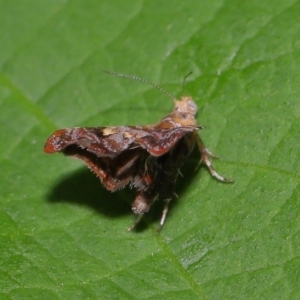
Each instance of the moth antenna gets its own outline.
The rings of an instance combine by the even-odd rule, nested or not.
[[[119,73],[112,72],[104,70],[102,71],[110,75],[116,76],[133,79],[134,80],[139,81],[152,86],[170,98],[172,100],[176,98],[161,87],[149,81],[142,78],[136,77],[136,76]]]
[[[182,96],[184,93],[184,89],[187,77],[193,73],[192,71],[190,72],[186,75],[185,76],[182,83]]]

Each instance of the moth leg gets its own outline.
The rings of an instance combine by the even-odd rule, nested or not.
[[[169,206],[169,204],[172,199],[173,198],[168,198],[170,199],[165,199],[165,203],[164,207],[160,221],[159,225],[156,231],[156,233],[159,233],[161,230],[163,226],[168,212]]]
[[[219,156],[210,151],[208,148],[205,148],[207,153],[209,156],[210,157],[215,158],[219,158]],[[201,138],[199,136],[200,141],[202,142]]]
[[[203,162],[207,167],[212,176],[221,181],[224,182],[232,183],[233,181],[233,180],[226,178],[217,173],[217,171],[213,168],[211,160],[211,157],[218,157],[215,155],[206,148],[203,142],[198,134],[197,135],[197,143],[200,154],[201,155],[200,164]]]
[[[140,222],[143,217],[144,214],[138,214],[138,215],[134,223],[129,227],[128,228],[127,230],[130,231],[135,228],[138,223]]]

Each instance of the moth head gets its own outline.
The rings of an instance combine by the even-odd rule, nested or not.
[[[182,113],[195,116],[197,113],[198,109],[196,104],[191,97],[185,96],[184,96],[178,101],[179,100],[174,100],[175,106],[175,110],[179,112],[180,113]]]

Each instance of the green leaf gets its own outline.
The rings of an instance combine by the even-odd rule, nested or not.
[[[298,299],[300,291],[300,218],[299,187],[300,65],[300,1],[168,1],[75,1],[56,0],[52,1],[0,1],[0,128],[0,177],[1,266],[0,271],[0,299]],[[97,178],[80,162],[60,155],[45,155],[42,150],[46,139],[55,129],[77,126],[144,125],[156,122],[172,110],[172,101],[150,86],[131,80],[105,75],[102,69],[136,75],[158,84],[178,98],[182,93],[192,95],[201,110],[197,121],[207,129],[200,133],[209,149],[221,156],[213,162],[219,173],[235,180],[235,184],[223,184],[213,179],[204,167],[195,173],[198,157],[193,157],[187,162],[177,186],[178,200],[174,201],[161,234],[155,234],[163,204],[159,201],[145,218],[139,230],[127,233],[126,229],[135,219],[130,207],[135,191],[127,189],[112,194],[104,189]],[[189,71],[193,72],[182,91],[182,80]]]

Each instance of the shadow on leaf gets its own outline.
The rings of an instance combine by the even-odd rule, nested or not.
[[[124,215],[131,214],[131,210],[128,204],[130,198],[135,196],[129,189],[126,189],[112,193],[105,189],[101,184],[100,180],[88,169],[80,169],[80,170],[72,173],[62,179],[57,184],[56,183],[47,197],[47,201],[55,203],[64,202],[80,205],[83,205],[93,209],[97,212],[109,217],[113,218]]]

